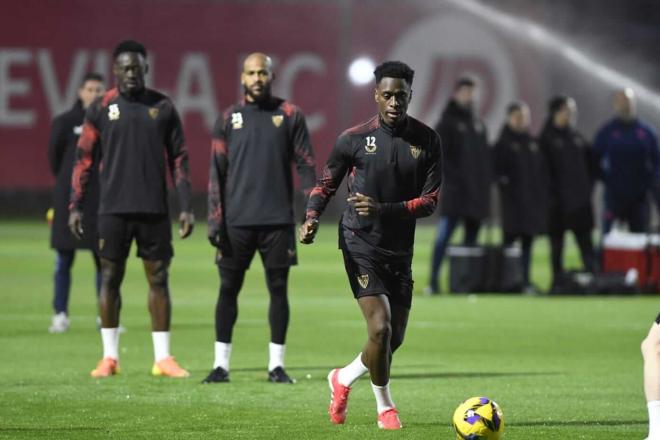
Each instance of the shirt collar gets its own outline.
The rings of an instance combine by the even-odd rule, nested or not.
[[[393,137],[401,135],[408,125],[409,120],[409,116],[406,114],[403,119],[399,123],[392,127],[386,124],[379,115],[377,115],[378,123],[378,127],[388,134]]]

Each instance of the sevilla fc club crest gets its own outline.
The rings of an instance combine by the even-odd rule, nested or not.
[[[410,150],[411,154],[414,159],[418,159],[421,153],[421,147],[417,146],[410,145]]]
[[[157,107],[153,107],[149,109],[149,115],[151,118],[155,120],[157,117],[159,113],[159,109]]]
[[[369,283],[369,275],[367,274],[363,274],[365,275],[358,275],[357,278],[359,285],[364,289],[366,289]]]
[[[273,116],[272,117],[272,121],[275,127],[279,127],[282,125],[284,117],[282,116],[284,115],[275,115]]]

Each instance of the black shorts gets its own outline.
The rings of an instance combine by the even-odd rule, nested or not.
[[[658,324],[660,324],[660,312],[656,318],[655,322]]]
[[[264,226],[236,227],[228,226],[226,235],[228,242],[223,244],[223,250],[216,253],[216,262],[219,267],[230,269],[244,270],[248,269],[256,251],[260,253],[264,267],[269,269],[286,268],[297,264],[297,257],[294,225],[266,225]]]
[[[412,302],[413,283],[411,265],[411,260],[384,260],[355,253],[342,247],[345,268],[353,294],[356,299],[367,296],[373,296],[383,294],[387,296],[391,304],[395,304],[410,309]]]
[[[137,244],[137,256],[146,260],[167,260],[173,258],[173,249],[171,243],[172,238],[171,231],[171,223],[168,215],[124,214],[107,214],[98,216],[98,249],[100,257],[110,260],[124,260],[128,257],[131,244],[135,237]]]

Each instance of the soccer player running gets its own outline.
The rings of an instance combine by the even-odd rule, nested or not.
[[[304,116],[296,106],[271,94],[271,85],[274,77],[271,58],[261,53],[254,53],[245,58],[241,78],[244,91],[243,100],[227,109],[216,122],[213,134],[208,193],[208,231],[210,243],[217,248],[217,262],[220,279],[220,288],[215,314],[216,341],[214,366],[204,383],[229,382],[230,360],[233,328],[238,314],[237,298],[254,254],[258,249],[265,269],[266,282],[270,295],[270,304],[268,313],[271,335],[269,347],[268,380],[275,383],[294,383],[284,369],[285,342],[289,318],[289,309],[287,287],[290,266],[297,264],[293,208],[293,184],[291,164],[295,162],[303,191],[307,195],[315,185],[314,156]]]
[[[412,300],[413,282],[411,268],[416,218],[428,216],[436,209],[442,175],[442,156],[439,136],[434,130],[406,114],[412,94],[413,70],[405,64],[397,61],[388,61],[378,66],[374,72],[376,81],[375,96],[378,114],[369,120],[342,133],[337,140],[317,185],[312,192],[307,206],[306,219],[300,230],[300,241],[306,244],[312,243],[318,228],[319,218],[344,177],[348,174],[348,203],[340,222],[339,239],[349,283],[367,324],[368,339],[361,353],[347,367],[332,370],[328,376],[331,393],[330,420],[337,425],[345,422],[350,387],[360,377],[369,371],[377,406],[379,428],[395,430],[401,428],[398,412],[390,395],[390,369],[393,353],[402,344]]]
[[[68,330],[70,322],[68,314],[68,306],[71,281],[71,273],[77,249],[91,249],[96,270],[96,288],[97,296],[100,289],[100,264],[95,248],[95,241],[91,234],[81,241],[75,240],[68,227],[68,209],[71,191],[71,181],[76,145],[81,132],[86,109],[90,106],[93,101],[105,92],[104,78],[99,73],[88,73],[84,77],[78,90],[78,98],[71,109],[59,115],[53,120],[48,149],[48,157],[51,170],[56,180],[53,201],[53,216],[50,241],[52,247],[56,252],[56,259],[54,279],[54,296],[53,303],[54,313],[49,331],[51,333],[62,333]],[[98,169],[93,169],[90,174],[90,190],[89,201],[86,205],[84,229],[91,231],[95,229],[98,201]]]
[[[157,376],[188,377],[188,372],[179,366],[169,352],[171,307],[168,283],[168,268],[173,255],[167,197],[167,167],[171,172],[178,193],[181,208],[179,235],[184,239],[192,233],[194,218],[190,206],[190,186],[188,168],[188,153],[184,141],[181,121],[170,99],[164,95],[145,87],[145,78],[148,68],[145,46],[129,39],[120,43],[113,52],[113,72],[116,78],[117,87],[111,89],[89,107],[78,144],[73,174],[69,225],[73,234],[80,239],[83,235],[82,210],[86,202],[90,172],[95,162],[99,161],[100,198],[98,224],[98,245],[102,274],[100,301],[101,331],[103,346],[103,358],[91,373],[93,377],[106,377],[119,373],[118,357],[120,288],[131,243],[135,239],[137,243],[137,255],[142,258],[149,289],[149,308],[152,324],[152,334],[155,356],[152,374]]]
[[[659,313],[647,336],[642,343],[641,348],[644,361],[644,389],[647,402],[649,421],[649,432],[647,440],[660,440],[660,315]]]

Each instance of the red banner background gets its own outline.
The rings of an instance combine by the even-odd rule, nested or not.
[[[135,38],[147,46],[151,68],[149,84],[171,96],[182,114],[190,153],[194,190],[205,191],[211,127],[217,114],[240,97],[239,74],[242,57],[253,51],[264,51],[275,58],[277,78],[274,91],[298,104],[307,115],[320,167],[340,131],[373,115],[372,84],[356,86],[347,79],[348,64],[357,57],[368,56],[377,63],[392,55],[410,62],[417,73],[412,114],[433,125],[456,77],[467,71],[477,74],[485,84],[480,107],[491,129],[500,125],[504,101],[522,96],[537,104],[542,94],[535,63],[524,47],[492,29],[470,20],[445,6],[429,6],[428,2],[391,2],[215,1],[207,0],[181,1],[146,0],[102,2],[25,0],[4,5],[0,25],[0,189],[44,190],[54,183],[47,166],[46,152],[51,118],[70,107],[82,74],[91,69],[110,75],[110,52],[120,39]],[[479,38],[498,42],[494,49],[478,51],[466,45],[474,33],[474,47],[480,48]],[[450,36],[442,31],[456,25]],[[489,41],[481,41],[487,49]]]

